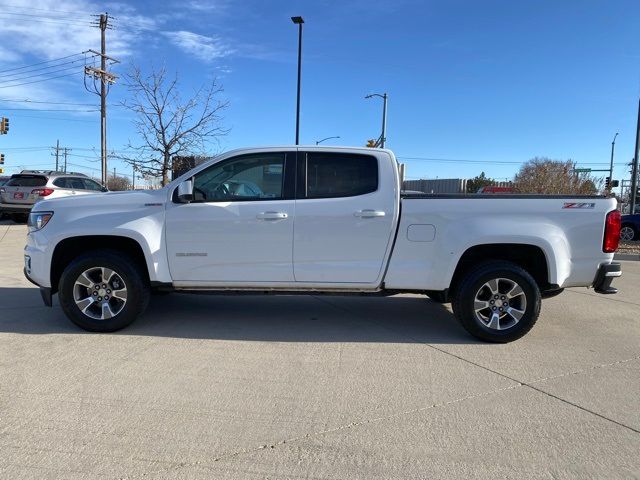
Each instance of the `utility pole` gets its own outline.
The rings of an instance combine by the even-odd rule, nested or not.
[[[67,155],[69,150],[66,146],[63,150],[64,154],[64,173],[68,172],[67,171]]]
[[[55,156],[56,162],[55,167],[56,173],[59,169],[59,152],[60,148],[59,145],[59,141],[58,139],[56,144],[55,151]]]
[[[633,162],[631,189],[631,206],[630,213],[635,215],[636,209],[636,204],[638,184],[638,162],[640,155],[640,98],[638,104],[638,114],[636,135],[635,150]]]
[[[135,190],[135,160],[132,165],[132,190]]]
[[[99,14],[99,22],[92,25],[99,27],[101,34],[101,50],[99,53],[92,50],[88,51],[100,56],[100,68],[89,66],[85,66],[85,88],[100,96],[101,102],[101,107],[100,111],[101,119],[101,159],[102,183],[106,185],[107,177],[107,144],[106,135],[107,131],[106,126],[106,98],[108,94],[110,85],[115,83],[117,76],[107,71],[107,61],[111,61],[111,65],[119,61],[106,55],[106,30],[112,28],[109,24],[109,13]],[[92,77],[94,81],[92,90],[88,88],[86,81],[87,76]],[[99,89],[97,84],[99,82]]]
[[[610,164],[609,177],[610,185],[614,185],[613,184],[613,172],[614,156],[615,142],[618,135],[618,132],[615,133],[611,146],[611,153]],[[609,189],[609,194],[613,193],[613,188],[615,188],[611,186]]]

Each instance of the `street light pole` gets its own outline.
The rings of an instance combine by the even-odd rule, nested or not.
[[[295,17],[291,17],[292,22],[298,25],[299,29],[298,42],[298,59],[297,82],[297,94],[296,117],[296,125],[295,144],[299,146],[299,135],[300,113],[300,105],[301,83],[301,71],[302,49],[302,26],[304,22],[303,18],[300,15]]]
[[[339,136],[331,136],[322,139],[315,142],[316,144],[317,145],[327,140],[332,139],[338,139],[341,137]]]
[[[610,186],[613,182],[613,172],[614,156],[615,142],[618,135],[617,131],[613,139],[611,149],[610,170],[610,174],[609,176]],[[613,192],[613,187],[610,188],[610,193]]]
[[[365,100],[371,98],[375,96],[383,99],[383,104],[382,127],[382,132],[380,137],[379,142],[381,148],[385,148],[386,136],[387,111],[387,105],[388,97],[387,93],[381,94],[376,93],[365,96]]]
[[[640,155],[640,100],[639,98],[638,107],[638,115],[635,146],[634,154],[632,175],[631,184],[631,206],[630,213],[635,215],[636,211],[637,192],[638,186],[638,163]]]

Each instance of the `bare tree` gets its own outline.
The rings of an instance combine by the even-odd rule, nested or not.
[[[122,176],[112,176],[114,175],[108,177],[107,182],[107,188],[111,191],[117,191],[130,190],[132,185],[131,181],[128,177]]]
[[[572,160],[563,161],[537,157],[530,160],[521,167],[514,180],[514,190],[519,193],[552,194],[565,194],[569,195],[578,194],[588,195],[597,193],[602,188],[602,179],[595,178],[586,172],[575,172],[576,165]]]
[[[143,74],[139,67],[135,67],[123,77],[131,98],[121,103],[126,108],[135,113],[134,126],[142,141],[140,145],[129,143],[128,148],[136,152],[134,156],[123,156],[119,157],[133,166],[135,170],[143,175],[159,177],[163,186],[169,182],[169,173],[172,168],[172,161],[175,156],[200,155],[204,154],[209,141],[215,140],[229,132],[221,126],[221,112],[229,105],[225,102],[217,99],[222,90],[215,80],[195,91],[191,97],[183,99],[180,93],[177,74],[168,79],[165,67],[158,70],[153,69],[149,74]]]

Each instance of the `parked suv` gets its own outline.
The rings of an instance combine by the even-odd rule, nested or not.
[[[45,198],[49,199],[54,198],[85,194],[107,192],[106,188],[82,173],[71,172],[67,173],[55,171],[30,171],[26,170],[12,176],[0,189],[0,216],[8,213],[15,222],[25,222],[31,209],[36,202]]]

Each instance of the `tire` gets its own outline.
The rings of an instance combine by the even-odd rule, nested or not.
[[[632,225],[631,225],[626,224],[622,226],[620,233],[620,239],[624,241],[631,241],[636,240],[638,239],[638,235],[636,231]]]
[[[543,299],[547,299],[552,298],[559,295],[564,292],[564,288],[559,288],[561,289],[551,290],[541,292],[541,298]]]
[[[448,303],[450,301],[445,291],[438,291],[428,290],[427,292],[426,290],[426,295],[434,302],[443,304]]]
[[[134,260],[121,252],[104,249],[86,253],[72,261],[65,269],[60,279],[58,290],[60,304],[64,312],[71,321],[83,329],[94,332],[113,332],[130,325],[146,308],[149,302],[150,290],[145,276]]]
[[[504,261],[490,261],[476,266],[465,274],[455,291],[452,304],[455,315],[462,325],[471,335],[488,342],[505,343],[519,339],[532,329],[539,316],[541,304],[541,295],[537,284],[528,272],[513,263]]]

